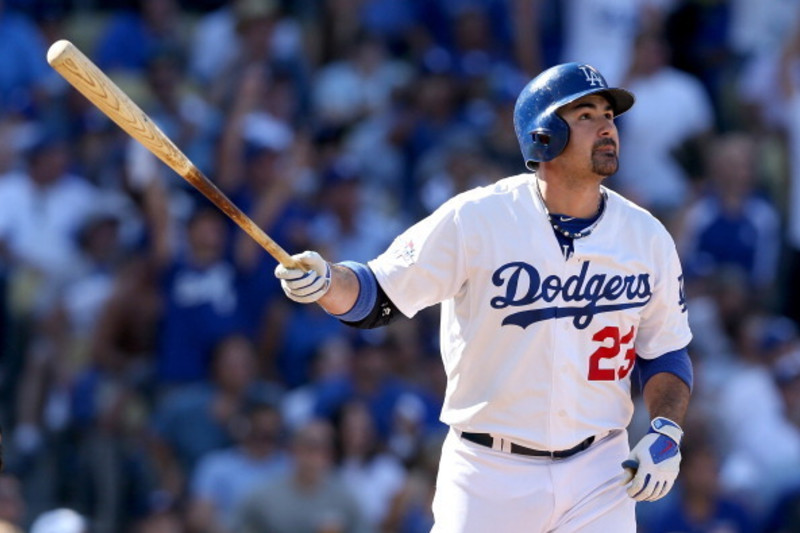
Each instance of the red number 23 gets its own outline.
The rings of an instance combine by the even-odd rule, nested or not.
[[[588,380],[593,381],[612,381],[625,378],[634,366],[635,360],[635,350],[631,344],[634,337],[635,330],[633,325],[628,333],[621,337],[619,328],[615,326],[606,326],[593,335],[592,340],[603,344],[592,353],[589,359]],[[624,349],[624,364],[618,368],[612,361],[601,368],[601,360],[615,359]],[[608,340],[612,341],[610,346],[606,345]]]

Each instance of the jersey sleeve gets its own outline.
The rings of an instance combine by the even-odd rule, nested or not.
[[[385,252],[369,263],[381,288],[402,313],[410,318],[422,309],[441,302],[454,296],[466,281],[466,265],[463,239],[459,221],[457,197],[447,202],[426,218],[420,221],[398,236]]]
[[[688,322],[688,314],[684,288],[684,279],[681,264],[672,238],[663,230],[662,236],[654,243],[656,272],[652,298],[643,311],[635,346],[637,354],[644,359],[652,359],[666,353],[685,348],[689,343],[692,337]]]

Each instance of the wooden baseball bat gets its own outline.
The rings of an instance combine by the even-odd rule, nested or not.
[[[119,126],[198,190],[238,225],[281,264],[288,268],[308,269],[297,262],[247,216],[213,183],[187,157],[156,125],[142,109],[136,104],[85,55],[67,40],[58,40],[51,45],[47,53],[47,62],[76,89]]]

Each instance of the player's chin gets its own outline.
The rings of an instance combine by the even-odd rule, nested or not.
[[[598,175],[607,177],[617,172],[619,166],[618,157],[612,153],[595,153],[592,159],[593,172]]]

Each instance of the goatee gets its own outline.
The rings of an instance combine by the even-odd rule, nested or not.
[[[595,153],[592,158],[592,172],[598,175],[605,176],[609,176],[615,173],[618,169],[618,159],[616,155],[612,156],[604,154],[599,154]]]
[[[592,170],[595,174],[607,177],[615,173],[618,169],[619,164],[616,149],[616,143],[610,139],[604,139],[596,143],[593,148],[592,157]],[[613,152],[601,149],[606,146],[610,146],[614,148]]]

